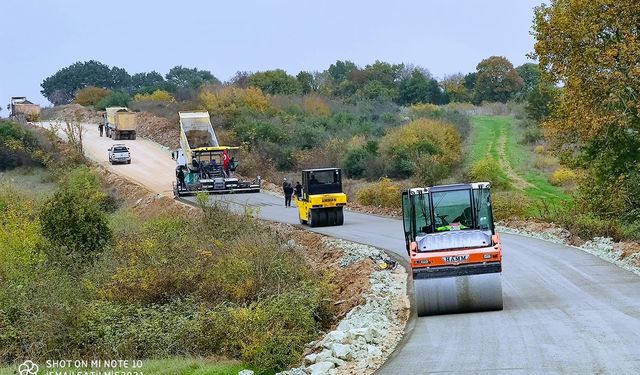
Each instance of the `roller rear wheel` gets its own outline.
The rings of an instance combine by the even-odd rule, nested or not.
[[[415,299],[418,316],[423,316],[484,311],[503,310],[503,305],[501,279],[501,274],[497,273],[452,277],[421,279],[414,280]]]

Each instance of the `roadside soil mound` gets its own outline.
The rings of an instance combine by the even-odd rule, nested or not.
[[[166,118],[157,116],[149,112],[137,112],[138,135],[142,137],[150,139],[160,144],[173,150],[179,148],[179,129],[178,124],[173,122]]]

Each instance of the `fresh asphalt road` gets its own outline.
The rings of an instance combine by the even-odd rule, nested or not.
[[[407,335],[383,367],[378,374],[417,374],[440,373],[485,374],[640,374],[640,277],[577,249],[521,236],[503,235],[503,279],[504,311],[473,313],[416,318],[409,322]],[[131,149],[133,164],[110,166],[107,161],[107,147],[115,142],[98,137],[96,125],[88,125],[85,140],[85,150],[90,158],[113,171],[160,194],[170,194],[174,165],[169,151],[148,140],[124,141]],[[316,232],[382,248],[406,258],[401,224],[399,220],[345,211],[345,225],[338,227],[313,228]],[[212,200],[226,202],[231,209],[242,210],[246,205],[256,210],[260,218],[298,225],[296,208],[284,208],[283,199],[267,193],[212,196]]]
[[[600,374],[604,373],[627,374],[640,374],[640,277],[578,249],[522,236],[503,234],[504,263],[503,270],[504,311],[475,313],[416,318],[410,322],[406,337],[378,374],[479,373],[533,374]],[[401,220],[387,218],[346,211],[344,225],[339,227],[308,228],[319,233],[380,247],[406,258]],[[236,210],[252,207],[260,218],[298,225],[297,209],[284,207],[283,199],[266,193],[212,196],[211,200],[221,202]]]

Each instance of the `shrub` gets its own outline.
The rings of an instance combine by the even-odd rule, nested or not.
[[[0,120],[0,170],[11,169],[23,165],[37,164],[36,160],[40,161],[44,161],[44,155],[40,150],[37,139],[28,131],[16,123]]]
[[[553,185],[560,186],[567,186],[571,185],[575,183],[577,178],[577,173],[572,170],[567,168],[561,167],[552,173],[549,180]]]
[[[142,93],[136,94],[133,98],[133,100],[138,101],[151,101],[160,102],[175,103],[175,98],[167,91],[161,90],[157,90],[152,93],[148,93],[146,94]]]
[[[544,145],[536,145],[534,148],[534,152],[537,154],[543,154],[545,153],[545,149]]]
[[[488,157],[474,162],[468,171],[469,179],[473,181],[487,181],[497,188],[503,188],[507,186],[508,182],[505,177],[498,162],[492,158]]]
[[[427,155],[421,157],[416,164],[414,173],[416,182],[423,186],[432,186],[437,184],[450,175],[451,171],[451,166],[447,163],[441,160],[441,157],[436,155]]]
[[[75,102],[83,106],[90,106],[94,105],[99,102],[110,94],[112,92],[109,90],[104,88],[92,86],[89,86],[77,91],[75,97]]]
[[[108,107],[116,107],[118,106],[123,107],[127,107],[131,98],[127,93],[123,92],[116,91],[112,92],[94,105],[96,110],[104,110]]]
[[[527,196],[520,192],[508,191],[494,191],[492,194],[492,205],[494,217],[495,220],[503,220],[515,217],[518,218],[526,218],[531,209],[532,202]]]
[[[71,173],[62,184],[60,190],[45,202],[40,212],[40,219],[43,235],[54,245],[46,249],[49,261],[69,266],[77,262],[93,262],[111,239],[111,233],[106,215],[101,206],[107,195],[100,191],[96,176],[85,167]]]
[[[392,128],[383,138],[380,145],[381,154],[385,157],[385,161],[391,166],[389,172],[393,176],[409,176],[418,170],[418,163],[424,156],[437,156],[430,160],[440,163],[449,168],[458,165],[461,159],[462,142],[459,133],[453,125],[442,121],[427,119],[418,119],[400,127]]]
[[[401,190],[398,184],[395,183],[387,177],[381,179],[377,182],[364,187],[357,192],[357,201],[361,204],[371,206],[395,208],[400,208],[401,204]]]
[[[441,111],[441,107],[437,105],[429,103],[418,103],[410,106],[409,109],[411,117],[415,119],[423,117],[432,117],[437,114]]]
[[[303,108],[306,113],[316,116],[323,117],[327,117],[331,116],[331,110],[325,101],[321,98],[317,96],[308,96],[303,99]]]

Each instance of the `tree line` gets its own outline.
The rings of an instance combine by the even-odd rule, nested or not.
[[[410,105],[420,103],[445,104],[451,102],[505,102],[509,100],[524,100],[538,86],[540,74],[537,64],[528,63],[515,68],[505,57],[493,56],[480,62],[473,73],[449,75],[440,80],[433,77],[427,69],[410,64],[395,64],[379,61],[361,67],[348,60],[339,60],[321,72],[302,71],[294,76],[281,69],[254,72],[238,71],[227,83],[241,88],[256,87],[271,95],[297,95],[318,94],[331,98],[338,98],[352,103],[363,100],[390,101],[400,105]],[[79,91],[87,87],[95,87],[128,95],[139,94],[148,94],[158,90],[170,92],[177,100],[192,100],[198,88],[205,84],[222,84],[210,71],[180,66],[173,67],[164,76],[155,71],[130,74],[123,68],[109,66],[94,60],[84,62],[77,62],[60,70],[43,81],[41,93],[55,105],[67,104],[73,101]]]

